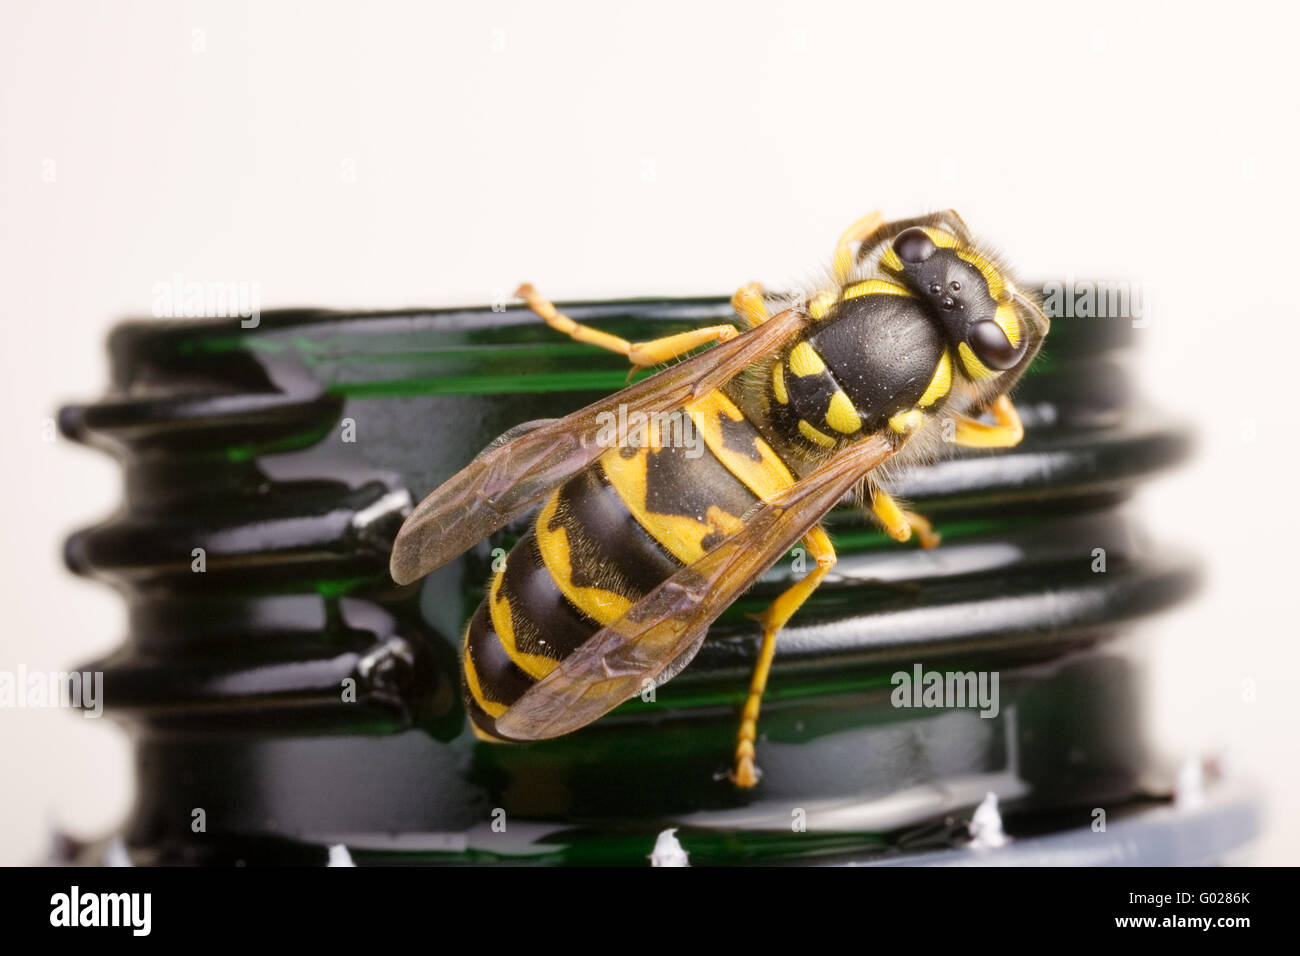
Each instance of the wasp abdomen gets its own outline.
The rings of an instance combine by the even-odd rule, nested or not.
[[[496,719],[570,653],[682,567],[694,561],[743,526],[743,515],[759,501],[756,491],[767,494],[794,481],[790,473],[726,396],[714,392],[680,411],[681,429],[658,429],[648,442],[609,449],[599,460],[562,486],[543,506],[531,530],[515,545],[466,630],[464,651],[465,701],[473,723],[481,735],[504,739],[496,730]]]

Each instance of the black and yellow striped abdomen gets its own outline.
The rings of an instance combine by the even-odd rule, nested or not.
[[[794,482],[788,469],[724,393],[714,392],[675,413],[677,428],[652,429],[649,441],[609,449],[595,463],[560,487],[541,508],[533,526],[512,549],[466,629],[463,656],[465,700],[473,725],[480,734],[497,739],[496,718],[575,649],[686,564],[691,563],[741,527],[744,514],[764,495],[771,495]]]

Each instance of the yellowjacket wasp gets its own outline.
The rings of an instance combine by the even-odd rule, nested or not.
[[[626,355],[635,369],[662,365],[712,342],[713,346],[562,419],[527,423],[504,434],[414,509],[397,535],[391,558],[393,580],[406,584],[438,568],[532,507],[542,506],[531,528],[517,543],[464,632],[463,663],[465,703],[476,735],[501,742],[552,738],[581,728],[638,693],[675,675],[692,660],[713,621],[792,546],[801,542],[817,566],[779,596],[761,617],[763,640],[741,719],[732,780],[742,788],[756,785],[755,744],[759,709],[780,630],[830,571],[837,557],[820,520],[851,490],[892,538],[934,546],[939,538],[924,518],[902,508],[879,484],[893,466],[933,461],[946,445],[1007,448],[1020,442],[1024,429],[1007,395],[1037,352],[1050,326],[1036,298],[1020,289],[999,259],[978,246],[955,211],[887,223],[877,211],[852,225],[838,241],[827,283],[783,301],[751,283],[731,300],[746,331],[722,324],[636,344],[574,322],[525,284],[516,293],[551,326],[574,339]],[[669,439],[669,416],[704,439],[697,449]],[[609,438],[613,417],[645,423],[635,433]]]

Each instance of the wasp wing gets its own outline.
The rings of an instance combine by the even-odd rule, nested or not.
[[[803,327],[807,317],[793,309],[775,315],[759,326],[565,417],[541,424],[510,441],[487,450],[423,500],[405,520],[396,537],[390,561],[390,573],[395,581],[404,585],[434,571],[539,502],[556,487],[592,463],[606,449],[596,440],[607,414],[625,406],[628,414],[666,412],[717,388],[766,355],[771,354]]]
[[[711,623],[744,591],[806,533],[867,473],[889,457],[893,448],[882,435],[874,435],[839,452],[811,474],[795,483],[774,501],[756,506],[741,530],[655,588],[617,620],[592,636],[497,718],[496,729],[502,736],[519,741],[560,736],[586,725],[644,689],[671,665],[674,673],[696,652]]]

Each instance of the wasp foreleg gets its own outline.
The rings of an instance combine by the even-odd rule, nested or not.
[[[1013,447],[1019,444],[1023,437],[1024,431],[1019,415],[1007,395],[1001,395],[988,409],[996,424],[991,425],[963,416],[957,418],[953,442],[964,447],[987,448],[998,448]]]

